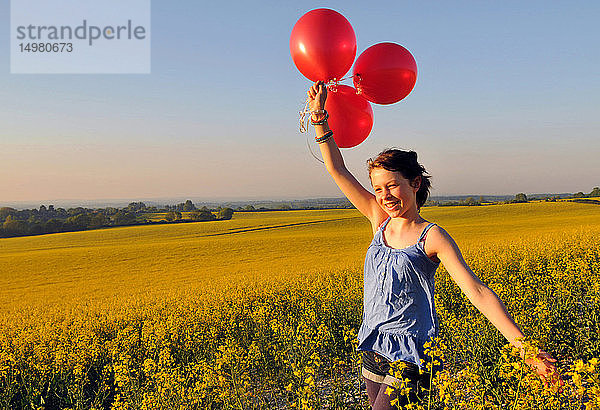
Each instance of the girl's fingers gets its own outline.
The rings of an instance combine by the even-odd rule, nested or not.
[[[557,360],[551,356],[551,355],[545,352],[541,351],[540,352],[538,355],[539,356],[543,359],[552,362],[556,362]]]
[[[312,100],[314,100],[318,97],[321,97],[324,93],[326,89],[323,87],[325,87],[323,82],[321,81],[317,81],[308,89],[307,93],[308,97]]]

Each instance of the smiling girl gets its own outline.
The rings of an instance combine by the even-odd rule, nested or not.
[[[393,387],[399,381],[390,375],[390,362],[402,362],[403,378],[409,378],[412,392],[419,392],[424,377],[421,370],[424,366],[424,345],[438,335],[438,325],[434,302],[434,274],[441,261],[452,278],[475,307],[484,314],[512,345],[524,351],[521,341],[524,336],[496,294],[480,281],[467,264],[454,240],[444,229],[424,219],[419,212],[429,195],[430,181],[424,167],[418,163],[416,152],[392,149],[384,151],[368,162],[369,175],[374,194],[365,189],[347,169],[327,123],[327,114],[324,109],[328,91],[322,82],[317,82],[308,91],[310,102],[311,118],[326,168],[340,189],[358,210],[369,219],[374,236],[366,254],[364,269],[364,295],[363,320],[358,333],[358,350],[362,351],[362,372],[371,406],[375,409],[389,409],[397,393]],[[541,351],[537,358],[528,362],[544,378],[556,375],[555,360],[547,353]]]

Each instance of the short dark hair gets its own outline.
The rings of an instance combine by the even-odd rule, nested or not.
[[[394,172],[400,172],[404,178],[408,179],[412,184],[417,177],[420,177],[420,186],[416,194],[417,204],[418,208],[424,205],[429,195],[431,185],[430,181],[431,177],[422,165],[418,163],[416,151],[407,151],[391,148],[393,149],[386,149],[380,153],[375,157],[368,160],[367,164],[369,176],[374,168],[382,168]]]

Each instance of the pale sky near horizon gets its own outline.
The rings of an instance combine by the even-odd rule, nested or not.
[[[293,25],[306,11],[321,7],[333,8],[349,19],[357,36],[357,55],[376,42],[393,41],[411,50],[419,69],[416,87],[404,101],[388,106],[374,106],[374,127],[368,139],[356,148],[343,150],[348,168],[367,186],[365,160],[390,146],[414,149],[433,178],[433,195],[587,192],[600,184],[600,28],[600,3],[595,1],[401,2],[396,1],[256,2],[152,1],[152,74],[106,75],[10,75],[9,31],[10,27],[9,1],[0,2],[1,31],[0,44],[0,207],[17,201],[84,200],[123,198],[133,201],[146,198],[183,197],[211,199],[286,199],[342,196],[339,190],[307,149],[306,134],[298,133],[298,114],[310,83],[295,67],[289,53],[289,38]]]

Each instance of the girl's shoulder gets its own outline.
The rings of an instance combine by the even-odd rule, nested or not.
[[[438,224],[435,222],[428,221],[426,220],[424,224],[424,231],[426,231],[428,236],[430,235],[432,236],[436,236],[438,237],[447,235],[449,236],[448,232]]]
[[[430,221],[426,220],[425,219],[421,225],[421,234],[419,240],[423,240],[428,237],[432,235],[438,235],[441,229],[442,232],[443,230],[437,223]]]
[[[435,253],[440,250],[449,246],[453,247],[457,245],[451,235],[442,227],[436,223],[435,223],[429,227],[426,237],[427,248],[431,250]]]

